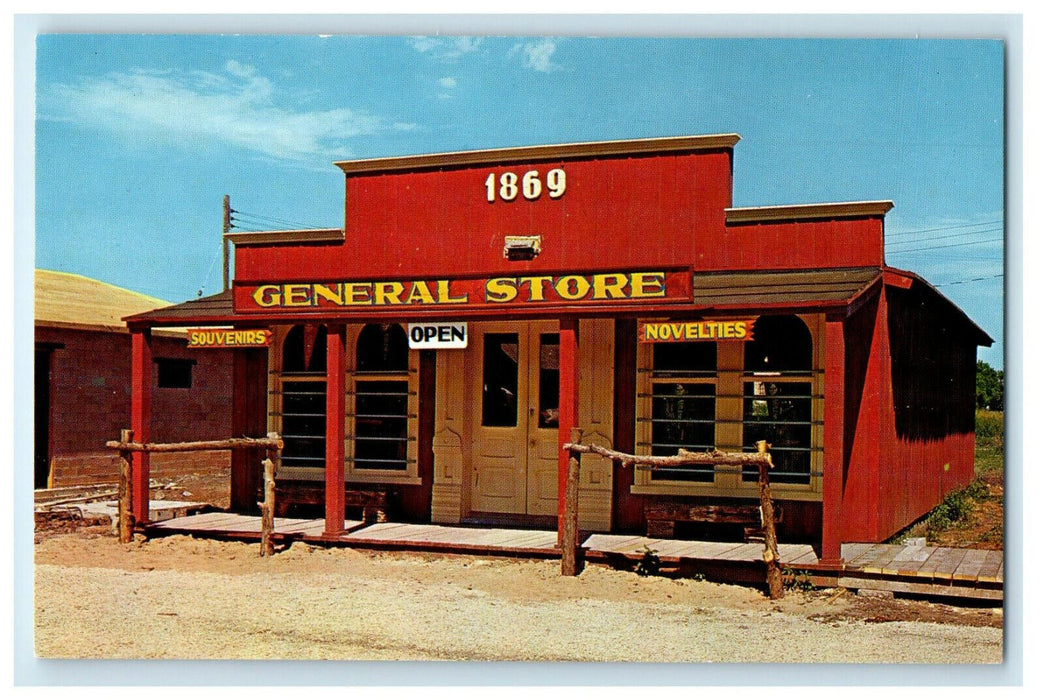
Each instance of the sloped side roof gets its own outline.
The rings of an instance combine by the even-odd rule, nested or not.
[[[694,277],[694,302],[699,308],[744,309],[755,310],[764,307],[838,305],[850,302],[880,277],[882,271],[876,267],[824,269],[801,271],[742,271],[711,273],[697,273]]]
[[[225,323],[230,322],[234,315],[231,289],[216,294],[173,305],[169,305],[156,309],[125,317],[128,323],[177,323],[183,321],[187,323],[205,323],[209,321],[218,320]]]
[[[152,297],[76,274],[37,269],[35,273],[34,296],[34,317],[37,325],[78,328],[96,328],[102,330],[126,330],[123,317],[170,305],[168,301]]]

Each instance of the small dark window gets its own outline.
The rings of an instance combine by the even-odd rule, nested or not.
[[[157,366],[157,380],[159,388],[192,388],[192,367],[195,363],[195,360],[183,359],[157,358],[155,362]]]

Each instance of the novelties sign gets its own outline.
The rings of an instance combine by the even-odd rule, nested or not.
[[[716,341],[730,340],[735,341],[753,340],[754,319],[734,320],[674,321],[644,322],[640,324],[638,337],[640,342],[648,343],[669,342]]]

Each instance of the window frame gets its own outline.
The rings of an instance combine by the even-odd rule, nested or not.
[[[404,485],[420,485],[422,480],[419,474],[418,453],[419,425],[419,351],[411,349],[407,350],[407,367],[405,371],[358,371],[358,340],[367,324],[349,326],[346,333],[347,357],[346,367],[345,436],[345,481],[364,483],[384,483]],[[359,384],[380,381],[405,381],[407,386],[406,441],[406,469],[376,469],[356,467],[356,400]],[[406,328],[401,324],[389,324],[401,326],[405,334]]]
[[[268,390],[269,394],[268,431],[284,435],[284,422],[283,424],[285,387],[286,383],[317,384],[323,385],[324,393],[328,390],[326,371],[299,371],[283,372],[284,345],[292,329],[302,324],[295,323],[274,328],[273,341],[269,349],[269,373]],[[324,443],[324,456],[320,465],[316,466],[283,465],[283,454],[277,467],[277,480],[325,481],[325,441]],[[305,368],[310,358],[304,358]]]
[[[824,314],[781,314],[794,316],[804,322],[812,337],[812,367],[810,372],[774,374],[747,372],[744,366],[744,341],[718,341],[717,371],[713,377],[686,379],[686,383],[715,383],[715,448],[725,451],[743,451],[742,441],[744,425],[744,384],[753,381],[782,381],[811,384],[811,417],[810,478],[808,484],[791,484],[773,481],[770,475],[774,496],[783,499],[817,501],[822,500],[824,355],[823,331],[825,327]],[[649,470],[636,470],[630,492],[637,495],[673,495],[750,498],[758,496],[758,481],[743,481],[741,468],[718,469],[713,480],[705,482],[659,478],[654,480]],[[641,455],[652,455],[652,388],[655,381],[653,363],[653,343],[637,343],[636,353],[635,434],[635,453]],[[640,323],[657,319],[638,319]]]

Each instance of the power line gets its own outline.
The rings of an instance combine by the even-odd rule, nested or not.
[[[934,241],[978,235],[1003,231],[1002,227],[998,228],[988,229],[977,231],[972,231],[940,236],[928,237],[922,239],[903,241],[886,241],[885,246],[904,245],[914,245]]]
[[[984,281],[1004,277],[1003,273],[994,275],[947,282],[933,285],[937,287],[941,287],[964,284],[973,282]]]
[[[895,232],[888,235],[899,236],[911,235],[919,233],[924,233],[965,228],[988,225],[1002,224],[1004,220],[993,220],[981,222],[925,229]]]
[[[297,228],[310,229],[321,228],[299,222],[291,221],[269,216],[237,210],[232,210],[232,213],[239,214],[259,220],[263,222],[268,221],[278,224]]]
[[[888,251],[895,254],[903,254],[915,252],[940,250],[941,249],[973,245],[988,244],[998,242],[1003,242],[1004,238],[999,238],[980,241],[975,241],[937,246],[933,246],[903,250]]]

